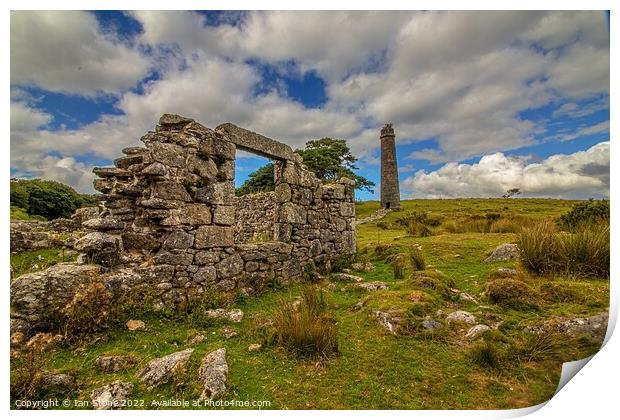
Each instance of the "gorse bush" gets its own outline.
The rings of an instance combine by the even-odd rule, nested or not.
[[[580,225],[597,224],[609,224],[610,216],[610,202],[607,200],[591,200],[574,205],[570,211],[560,217],[558,221],[559,226],[563,229],[571,231],[578,229]]]
[[[314,287],[306,286],[302,291],[302,298],[299,304],[289,301],[280,301],[279,309],[275,314],[273,318],[275,330],[275,338],[276,342],[300,358],[327,357],[338,352],[337,325],[328,317],[327,307],[323,294]]]
[[[426,266],[426,264],[424,256],[422,252],[419,248],[413,246],[410,250],[409,254],[411,262],[413,269],[417,271],[421,271],[425,270]]]

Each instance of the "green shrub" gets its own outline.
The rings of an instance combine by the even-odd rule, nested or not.
[[[401,279],[405,278],[405,259],[402,255],[398,255],[400,256],[395,257],[393,262],[392,263],[393,271],[395,280],[396,279]]]
[[[559,269],[565,270],[568,275],[575,275],[598,278],[609,278],[610,274],[610,229],[608,224],[602,223],[589,225],[581,225],[574,233],[570,233],[559,235],[558,252],[558,259],[560,263]]]
[[[533,274],[540,275],[555,272],[558,266],[558,241],[554,224],[548,221],[543,221],[522,230],[518,236],[517,242],[520,252],[520,261],[524,269]]]
[[[26,210],[29,215],[37,215],[49,219],[53,219],[63,217],[68,218],[79,208],[83,206],[96,204],[96,202],[92,197],[77,193],[73,188],[55,181],[12,179],[10,183],[10,198],[11,206],[15,206]]]
[[[488,282],[486,286],[486,293],[491,303],[502,305],[503,306],[517,309],[527,307],[536,307],[533,290],[525,283],[519,280],[506,278],[507,279],[499,279]]]
[[[496,344],[489,342],[483,341],[475,344],[470,351],[470,357],[473,362],[477,365],[484,368],[499,369],[500,367],[500,352]]]
[[[307,286],[302,291],[302,299],[298,306],[293,302],[281,300],[278,309],[273,318],[275,330],[275,339],[277,343],[301,358],[314,357],[327,357],[338,352],[337,326],[327,315],[327,306],[322,293],[313,287]]]
[[[600,223],[609,224],[610,216],[610,204],[609,200],[591,200],[574,205],[571,210],[566,213],[559,218],[558,223],[561,228],[567,230],[572,231],[576,229],[581,225],[586,224],[598,224]]]
[[[409,254],[412,266],[416,271],[421,271],[425,270],[426,267],[426,263],[422,251],[416,247],[412,247]]]

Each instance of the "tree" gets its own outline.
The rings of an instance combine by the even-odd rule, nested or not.
[[[257,170],[249,174],[248,178],[239,189],[238,187],[235,192],[237,196],[256,193],[260,192],[273,191],[275,187],[274,176],[274,167],[273,163],[270,163],[261,167]]]
[[[521,194],[521,192],[519,188],[511,188],[513,189],[509,189],[506,193],[502,195],[502,198],[508,198]]]
[[[319,140],[312,140],[307,142],[305,148],[296,151],[302,158],[304,163],[317,177],[325,182],[333,182],[343,177],[352,178],[356,183],[356,189],[364,190],[372,192],[373,182],[353,172],[358,169],[354,164],[357,160],[352,154],[345,140],[323,138]],[[274,190],[273,164],[268,164],[251,173],[242,186],[236,190],[236,195],[241,195]]]
[[[87,195],[80,194],[70,187],[59,182],[34,179],[30,180],[18,179],[11,179],[10,188],[10,205],[25,210],[29,215],[36,216],[34,215],[42,216],[48,219],[53,219],[61,217],[69,217],[74,213],[76,209],[86,205],[96,205],[96,201],[91,197]]]

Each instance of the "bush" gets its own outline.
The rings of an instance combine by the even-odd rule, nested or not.
[[[610,202],[607,200],[591,200],[574,205],[570,211],[560,217],[557,224],[563,229],[573,231],[582,225],[587,224],[601,224],[599,223],[609,224],[610,218]]]
[[[400,255],[396,257],[392,263],[393,271],[395,280],[396,279],[401,279],[405,278],[405,258],[401,255]]]
[[[302,291],[302,299],[298,306],[293,302],[280,300],[279,311],[273,316],[276,342],[300,358],[312,357],[327,357],[338,352],[337,326],[327,315],[327,307],[323,295],[315,287],[306,286]]]
[[[498,348],[495,344],[488,342],[479,342],[472,347],[470,351],[470,357],[474,363],[485,368],[500,369],[500,352]]]
[[[10,183],[10,198],[11,206],[15,206],[26,210],[29,215],[38,215],[48,219],[53,219],[63,217],[68,218],[80,207],[88,205],[95,205],[96,201],[90,196],[79,194],[72,188],[66,185],[52,181],[46,181],[37,179],[29,180],[20,180],[12,179]]]
[[[87,335],[101,331],[107,328],[108,322],[113,315],[112,295],[101,282],[95,282],[88,284],[80,284],[72,300],[63,308],[62,313],[64,320],[64,334],[67,339],[81,338]]]
[[[41,396],[42,389],[43,369],[45,361],[59,340],[59,337],[48,333],[38,333],[28,341],[27,345],[11,353],[10,362],[11,366],[10,373],[10,396],[12,401],[19,399],[24,400],[34,400]]]
[[[524,269],[533,274],[540,275],[556,271],[558,266],[558,244],[555,227],[550,221],[543,221],[521,231],[518,237],[517,242],[520,252],[520,260]]]
[[[417,271],[421,271],[425,270],[426,266],[426,263],[422,251],[416,247],[412,247],[410,251],[410,258],[412,265],[413,269]]]
[[[518,309],[521,308],[536,307],[533,290],[525,283],[521,281],[513,279],[498,279],[487,283],[486,288],[486,293],[489,299],[492,303],[507,307]]]
[[[561,263],[561,267],[569,275],[578,275],[587,277],[602,278],[610,278],[610,230],[609,225],[603,223],[594,225],[583,225],[574,233],[563,234],[559,236],[558,249],[558,259]]]

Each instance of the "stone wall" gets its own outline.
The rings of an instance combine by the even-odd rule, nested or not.
[[[273,192],[266,192],[262,193],[250,194],[235,198],[235,202],[236,214],[234,239],[236,243],[255,243],[273,240],[274,234],[274,226],[277,208]]]
[[[340,255],[355,252],[354,215],[354,181],[343,179],[334,184],[324,185],[301,162],[301,158],[288,146],[231,124],[225,124],[212,130],[184,117],[165,114],[156,129],[142,137],[145,147],[131,147],[123,150],[124,156],[116,159],[114,168],[95,168],[95,185],[105,203],[105,209],[99,218],[89,221],[90,232],[76,243],[75,248],[86,254],[85,260],[102,265],[108,272],[106,281],[110,288],[130,289],[136,287],[149,287],[161,297],[161,305],[179,304],[208,290],[226,291],[240,288],[250,292],[262,289],[268,281],[276,280],[286,282],[299,276],[304,266],[312,260],[318,265],[326,264]],[[275,191],[259,199],[251,197],[236,199],[234,195],[234,160],[237,146],[243,150],[259,153],[274,160]],[[272,231],[271,241],[260,243],[243,243],[248,231],[237,228],[253,205],[263,206],[264,226]],[[260,201],[272,197],[271,204]]]

